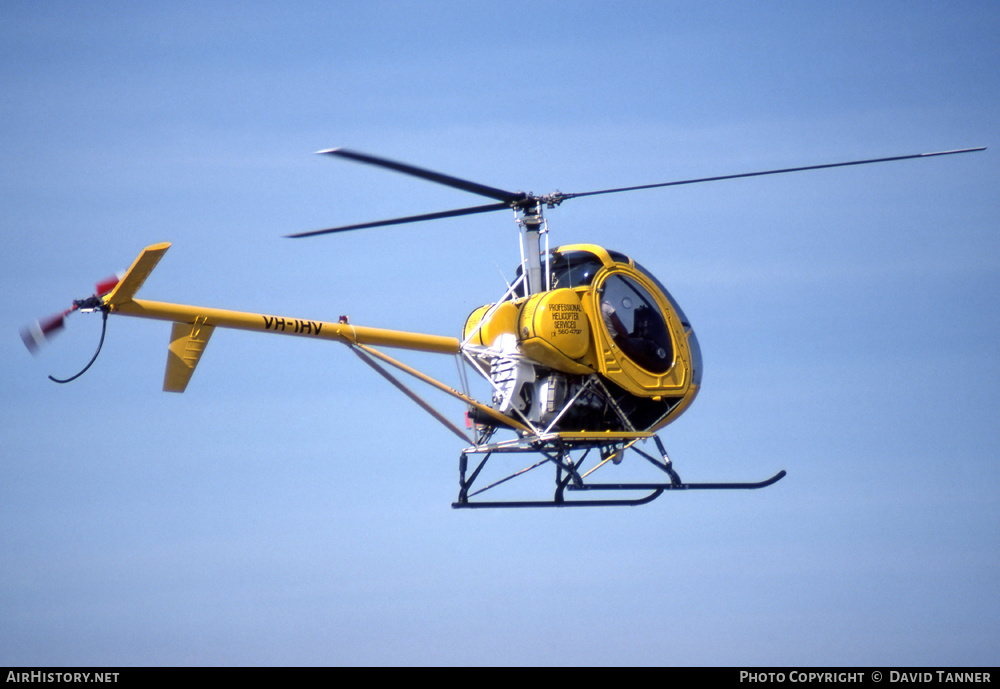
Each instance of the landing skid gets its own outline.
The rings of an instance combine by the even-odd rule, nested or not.
[[[521,443],[501,443],[484,447],[467,448],[462,454],[459,461],[460,489],[458,500],[451,505],[455,509],[478,508],[591,507],[647,505],[666,491],[691,490],[721,490],[758,489],[773,485],[787,474],[783,469],[770,478],[759,482],[683,483],[676,472],[659,438],[651,434],[663,459],[657,458],[635,447],[635,441],[612,443],[590,439],[571,438],[556,435],[527,444]],[[552,500],[512,500],[490,501],[471,499],[551,462],[556,465],[556,487]],[[671,482],[611,483],[596,483],[585,480],[590,474],[610,461],[620,462],[628,449],[638,454],[669,476]],[[530,453],[542,454],[543,458],[535,464],[478,489],[473,488],[483,469],[495,453]],[[566,499],[565,491],[576,492],[597,491],[642,492],[641,497],[585,500]],[[600,450],[601,461],[588,471],[582,472],[584,463],[593,449]],[[472,472],[468,474],[468,456],[472,454],[484,454],[483,458]],[[571,453],[579,450],[583,453],[577,460],[573,460]]]

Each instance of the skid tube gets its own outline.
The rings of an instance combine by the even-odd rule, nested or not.
[[[651,434],[663,459],[658,459],[633,446],[635,441],[616,447],[609,447],[605,442],[570,442],[558,436],[537,441],[531,444],[498,444],[481,448],[469,448],[461,454],[459,461],[460,485],[458,500],[451,505],[456,509],[493,508],[581,507],[635,506],[650,503],[666,491],[689,490],[754,490],[772,485],[787,475],[784,470],[765,480],[757,482],[732,482],[684,483],[676,472],[658,436]],[[543,465],[549,462],[556,464],[556,488],[552,500],[506,501],[483,501],[470,499],[491,489]],[[671,477],[669,482],[611,483],[589,483],[584,480],[590,473],[608,461],[618,452],[623,453],[630,448]],[[494,453],[537,453],[544,456],[540,461],[477,490],[471,490],[481,471]],[[567,491],[643,491],[644,495],[634,498],[596,499],[592,500],[567,500],[563,494]],[[599,447],[605,459],[596,467],[581,475],[580,470],[590,450]],[[468,455],[479,452],[485,456],[468,476]],[[586,450],[576,463],[571,459],[570,452],[577,449]]]

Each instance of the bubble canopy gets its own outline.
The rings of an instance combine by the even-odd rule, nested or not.
[[[600,286],[602,317],[609,334],[627,356],[651,373],[665,373],[672,366],[674,350],[665,316],[661,311],[654,296],[635,280],[625,275],[613,274],[604,279]],[[556,248],[548,253],[552,289],[586,287],[591,285],[599,272],[607,267],[606,259],[595,251],[576,247],[566,250]],[[687,335],[692,361],[692,377],[695,385],[701,385],[702,361],[699,343],[689,320],[675,299],[652,273],[626,255],[616,251],[602,250],[613,263],[631,266],[655,285],[677,315]],[[519,265],[517,274],[522,273]]]

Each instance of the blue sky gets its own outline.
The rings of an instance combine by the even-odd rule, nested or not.
[[[0,665],[333,664],[994,665],[1000,640],[999,364],[1000,192],[996,134],[1000,120],[1000,9],[991,2],[683,3],[158,3],[5,2],[0,8],[0,192],[5,236],[0,283],[12,300],[2,314],[0,442]],[[511,217],[493,214],[308,240],[281,239],[291,232],[482,203],[465,193],[311,153],[345,145],[507,189],[573,192],[702,176],[984,145],[985,153],[573,200],[547,214],[553,243],[593,242],[630,254],[665,282],[693,321],[705,356],[704,389],[692,409],[661,434],[685,481],[756,480],[785,468],[789,477],[763,492],[670,494],[641,509],[454,512],[460,443],[339,345],[217,331],[186,393],[160,393],[169,325],[111,318],[104,351],[90,372],[69,386],[45,378],[73,374],[88,360],[100,334],[100,318],[74,315],[65,333],[36,359],[24,352],[17,328],[89,294],[95,281],[125,267],[148,243],[174,242],[140,296],[221,307],[455,335],[471,310],[498,297],[519,256]],[[454,362],[418,356],[408,360],[454,382]]]

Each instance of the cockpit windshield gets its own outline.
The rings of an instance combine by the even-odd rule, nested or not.
[[[624,275],[612,275],[606,279],[600,289],[601,314],[608,333],[624,354],[644,369],[653,373],[666,373],[673,364],[674,356],[672,342],[667,325],[653,297],[638,282]]]
[[[679,317],[687,335],[692,363],[692,377],[694,384],[700,387],[701,383],[703,368],[700,346],[696,335],[687,316],[670,293],[654,275],[637,263],[635,263],[635,268],[648,277],[659,289],[668,300]]]

